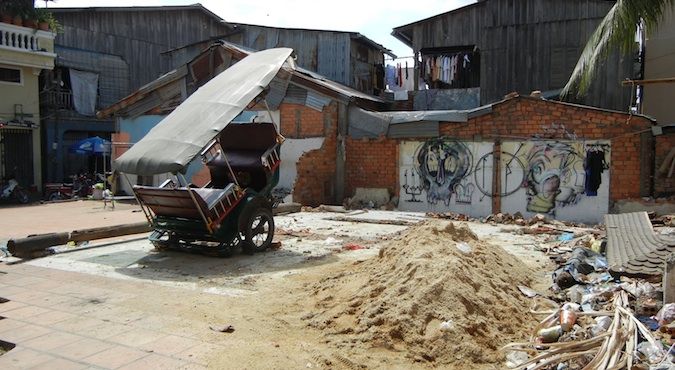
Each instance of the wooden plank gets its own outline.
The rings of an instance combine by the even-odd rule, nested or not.
[[[621,84],[624,86],[644,85],[651,84],[674,83],[675,83],[675,77],[670,78],[647,79],[639,80],[631,80],[629,79],[621,81]]]
[[[663,277],[662,283],[663,289],[663,304],[675,303],[675,254],[666,261]]]

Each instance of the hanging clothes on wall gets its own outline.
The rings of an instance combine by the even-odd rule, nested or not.
[[[587,196],[597,196],[597,192],[601,184],[602,173],[606,167],[605,156],[604,150],[600,148],[592,148],[587,150],[584,164],[585,174],[585,192]]]
[[[424,80],[426,84],[440,88],[460,88],[477,87],[479,83],[479,76],[476,74],[479,69],[475,68],[478,58],[475,58],[476,53],[472,51],[443,54],[431,54],[427,55],[423,54],[420,65],[420,78]]]

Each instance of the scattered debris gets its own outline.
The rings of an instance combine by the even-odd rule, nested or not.
[[[529,298],[533,298],[540,295],[538,292],[534,291],[534,290],[522,285],[518,285],[517,287],[520,291],[522,293],[527,297]]]
[[[344,250],[352,251],[364,249],[366,249],[368,248],[361,245],[351,243],[344,246],[343,247]]]
[[[233,325],[225,324],[227,325],[213,325],[209,326],[209,330],[210,329],[217,332],[227,333],[231,333],[235,331],[235,329]]]

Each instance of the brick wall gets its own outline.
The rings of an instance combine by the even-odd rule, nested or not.
[[[472,141],[479,138],[488,139],[499,135],[503,140],[526,139],[536,137],[554,139],[567,139],[570,135],[575,136],[580,140],[611,140],[610,200],[615,200],[640,197],[640,131],[650,130],[651,122],[645,118],[633,116],[628,122],[629,115],[611,112],[573,105],[522,97],[509,100],[493,107],[493,113],[472,119],[467,123],[446,123],[441,125],[441,135]]]
[[[357,187],[376,188],[387,188],[390,194],[394,195],[398,193],[398,141],[384,138],[376,139],[352,139],[348,137],[346,141],[346,180],[345,197],[351,197]]]
[[[640,133],[650,129],[652,122],[642,117],[630,117],[624,114],[525,97],[518,97],[494,105],[492,112],[472,119],[464,123],[441,123],[440,128],[440,135],[462,140],[477,141],[500,141],[526,140],[535,138],[568,140],[575,136],[580,140],[611,140],[610,200],[615,200],[640,197]],[[391,190],[398,190],[398,140],[391,139],[364,141],[347,139],[347,181],[346,188],[350,191],[357,187],[385,187]],[[501,205],[497,198],[494,202],[496,209]]]
[[[325,136],[322,148],[304,153],[297,162],[297,176],[293,188],[293,200],[302,204],[315,206],[321,204],[330,204],[335,202],[336,156],[336,134],[338,114],[337,110],[338,104],[334,102],[324,108],[322,112],[313,109],[302,105],[284,103],[280,106],[281,134],[288,138],[303,138]]]
[[[656,196],[670,196],[675,194],[675,174],[669,178],[668,175],[670,168],[667,163],[665,167],[665,173],[661,173],[658,169],[663,165],[667,155],[675,146],[675,132],[668,132],[655,137],[655,167],[654,192]]]
[[[111,134],[112,147],[111,150],[111,156],[113,160],[118,158],[128,150],[131,146],[130,141],[130,134],[126,132],[115,133]]]
[[[294,104],[284,103],[279,106],[280,114],[281,134],[288,138],[300,138],[319,137],[324,136],[329,128],[325,127],[325,120],[326,108],[323,113],[316,110],[299,104]]]

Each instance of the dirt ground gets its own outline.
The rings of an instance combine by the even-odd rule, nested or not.
[[[160,313],[169,311],[179,320],[201,326],[231,324],[237,329],[232,333],[201,332],[200,336],[220,339],[227,350],[206,351],[208,368],[338,368],[351,369],[372,368],[397,369],[453,367],[436,363],[433,359],[410,355],[399,346],[383,346],[342,335],[351,332],[342,322],[343,333],[317,324],[317,318],[330,313],[320,307],[331,297],[347,302],[351,297],[349,290],[316,292],[327,277],[337,277],[348,282],[351,274],[378,257],[379,251],[394,242],[409,226],[329,220],[338,216],[377,220],[395,220],[412,225],[426,220],[422,213],[370,211],[354,213],[305,212],[275,217],[277,228],[276,240],[281,242],[281,248],[252,256],[240,255],[225,259],[175,252],[155,252],[147,240],[128,241],[72,251],[26,262],[28,265],[93,275],[117,281],[149,282],[163,288],[147,292],[147,299],[132,299],[119,304],[127,310]],[[29,234],[141,221],[145,218],[134,206],[119,204],[113,212],[99,203],[75,202],[62,204],[0,209],[0,219],[8,221],[12,226],[0,230],[0,241]],[[534,247],[544,240],[534,235],[520,235],[504,230],[503,226],[469,223],[469,227],[485,246],[499,246],[522,262],[528,272],[532,289],[545,289],[549,284],[547,258]],[[483,364],[477,368],[503,368],[503,363]],[[461,342],[461,336],[445,335],[442,340]],[[353,286],[360,284],[364,277],[355,273]],[[438,305],[453,305],[458,303],[432,301]],[[490,270],[490,266],[482,266],[482,272]],[[523,303],[523,313],[529,308]],[[501,326],[490,322],[482,324]]]

